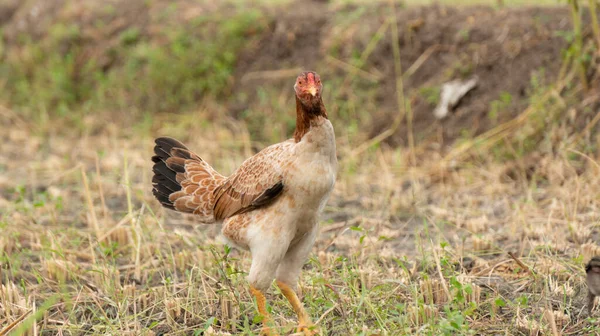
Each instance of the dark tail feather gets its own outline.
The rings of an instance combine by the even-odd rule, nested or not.
[[[154,175],[152,180],[153,188],[153,194],[162,205],[167,208],[174,209],[174,205],[169,199],[169,195],[182,189],[181,185],[177,182],[176,174],[185,172],[184,162],[190,155],[187,147],[180,142],[174,139],[166,137],[160,137],[155,140],[156,145],[154,148],[155,155],[151,158],[154,163],[153,169]]]
[[[188,150],[188,148],[179,141],[172,138],[166,137],[162,137],[155,139],[155,144],[154,151],[156,155],[153,158],[153,162],[157,162],[156,160],[160,159],[165,160],[171,156],[171,150],[174,148],[178,148]]]

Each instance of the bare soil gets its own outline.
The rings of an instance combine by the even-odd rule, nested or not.
[[[429,6],[421,7],[397,8],[400,57],[404,78],[404,95],[412,102],[413,122],[412,130],[417,142],[426,141],[446,145],[463,136],[477,135],[515,116],[528,104],[528,97],[539,87],[551,82],[556,78],[562,63],[562,54],[567,48],[571,24],[568,8],[540,8],[496,9],[488,7],[460,7]],[[357,53],[362,53],[389,17],[388,4],[359,7],[348,5],[333,7],[320,0],[260,9],[268,23],[268,28],[260,32],[248,32],[258,42],[248,43],[240,53],[228,93],[221,99],[234,118],[257,98],[256,86],[286,86],[299,69],[313,69],[325,74],[331,85],[343,85],[334,79],[348,78],[376,88],[370,98],[377,109],[366,127],[371,138],[386,129],[398,113],[396,90],[395,65],[390,38],[390,29],[386,29],[362,64],[359,75],[349,75],[354,63],[345,68],[339,61],[351,59]],[[186,26],[192,33],[195,28],[194,19],[210,13],[228,13],[222,7],[190,1],[153,1],[151,7],[144,1],[115,0],[108,3],[93,1],[65,3],[61,0],[45,1],[6,1],[0,8],[0,20],[6,49],[18,48],[23,34],[43,43],[55,24],[63,22],[78,26],[81,34],[73,43],[80,47],[82,57],[92,59],[104,72],[123,63],[113,47],[119,43],[120,34],[130,28],[137,28],[143,37],[159,45],[165,42],[160,29],[174,25]],[[479,79],[477,88],[467,95],[449,117],[439,121],[433,117],[436,94],[443,83],[460,78],[470,78],[475,76]],[[405,122],[387,141],[391,145],[405,145],[408,129]],[[340,100],[354,93],[329,87]],[[505,101],[495,116],[491,106],[503,97]],[[243,11],[249,8],[232,8],[231,10]],[[359,82],[353,89],[362,88]]]
[[[525,8],[500,10],[487,7],[454,8],[439,6],[404,8],[399,8],[397,13],[401,64],[403,71],[411,69],[411,75],[404,78],[405,95],[413,104],[413,131],[418,142],[427,140],[449,145],[459,137],[477,135],[515,116],[528,104],[528,98],[536,88],[532,86],[532,79],[537,78],[540,86],[554,82],[562,64],[561,52],[569,46],[565,37],[571,28],[568,8]],[[340,38],[339,59],[348,59],[357,51],[363,51],[387,16],[388,5],[370,9],[356,26],[347,27],[345,33],[335,29],[334,12],[320,3],[314,3],[292,13],[278,13],[271,25],[271,31],[264,36],[260,44],[243,54],[239,63],[238,75],[241,79],[249,72],[267,71],[287,67],[300,67],[310,69],[324,67],[325,52],[330,50],[333,38]],[[377,93],[375,98],[378,108],[370,126],[371,137],[387,129],[398,112],[396,92],[395,64],[388,30],[366,60],[362,69],[376,78]],[[442,84],[451,80],[472,77],[479,79],[477,88],[465,97],[449,117],[439,122],[432,114],[435,105],[420,94],[424,89],[439,89]],[[387,142],[392,145],[406,145],[407,128],[403,125]],[[490,103],[501,99],[501,95],[510,96],[510,102],[502,106],[497,117],[490,117]],[[334,10],[339,16],[342,11],[350,15],[356,8],[348,6]],[[240,84],[241,91],[253,86],[255,82],[247,81]],[[346,76],[338,71],[337,76]]]

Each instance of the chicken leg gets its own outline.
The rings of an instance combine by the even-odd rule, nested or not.
[[[262,321],[263,327],[261,331],[262,334],[268,336],[277,336],[277,334],[273,334],[268,324],[271,323],[271,317],[266,308],[266,300],[265,296],[263,292],[253,286],[250,286],[250,290],[251,294],[255,297],[258,311],[262,315],[263,319]]]
[[[314,331],[309,328],[313,326],[309,316],[305,310],[302,303],[299,299],[296,293],[290,286],[283,282],[277,279],[277,284],[283,294],[292,306],[298,317],[299,324],[296,332],[302,332],[306,335],[317,335]]]
[[[318,227],[315,223],[311,230],[305,235],[291,246],[288,250],[277,270],[276,282],[282,293],[291,304],[298,317],[299,326],[296,332],[302,332],[306,335],[316,335],[320,332],[313,325],[308,314],[304,308],[296,293],[298,278],[300,271],[312,248],[318,231]]]

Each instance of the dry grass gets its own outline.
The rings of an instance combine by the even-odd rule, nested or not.
[[[321,236],[302,276],[302,293],[309,312],[327,334],[439,334],[498,333],[523,334],[550,333],[553,323],[564,335],[590,328],[584,314],[583,262],[600,251],[595,243],[600,207],[597,189],[600,168],[592,157],[573,154],[569,147],[541,158],[528,178],[527,168],[490,161],[432,172],[441,158],[439,152],[422,150],[415,166],[409,166],[408,151],[383,147],[353,157],[340,129],[341,174],[326,212]],[[244,278],[249,265],[247,255],[227,250],[214,242],[215,227],[194,226],[191,219],[163,212],[149,194],[152,134],[135,134],[95,116],[86,121],[93,134],[35,135],[35,126],[4,108],[1,123],[14,125],[4,130],[7,139],[0,149],[3,172],[0,182],[2,215],[0,239],[1,257],[0,325],[5,327],[22,320],[22,334],[164,334],[193,334],[205,330],[235,334],[253,334],[259,329]],[[186,127],[186,137],[192,147],[220,170],[228,173],[244,158],[247,146],[243,124],[217,124],[210,127]],[[294,320],[291,309],[273,287],[269,303],[283,334],[291,332]],[[170,125],[157,122],[152,133],[178,135],[177,120]],[[194,117],[201,118],[208,112],[194,111]]]
[[[415,144],[409,149],[366,140],[367,135],[336,121],[335,113],[330,114],[337,133],[340,168],[337,184],[323,216],[321,234],[300,278],[303,301],[324,335],[467,335],[471,334],[552,335],[599,334],[595,318],[587,318],[583,265],[591,256],[599,255],[600,171],[596,150],[600,144],[595,125],[599,117],[589,118],[581,112],[593,105],[574,80],[578,65],[568,56],[555,84],[539,88],[523,113],[474,139],[465,139],[445,151],[427,144]],[[151,195],[151,154],[155,135],[177,136],[221,172],[230,173],[251,153],[267,144],[252,142],[248,124],[230,118],[211,101],[185,114],[156,114],[141,127],[114,118],[114,111],[83,112],[77,125],[64,126],[64,119],[48,118],[44,124],[14,108],[0,107],[0,124],[4,140],[0,144],[0,335],[254,335],[261,327],[245,279],[249,264],[248,254],[220,246],[216,240],[217,226],[197,226],[191,218],[162,210]],[[273,285],[268,298],[272,313],[282,335],[292,333],[296,320],[291,308]],[[278,102],[267,100],[252,108],[270,118],[292,102],[287,88],[271,92]],[[341,102],[333,99],[327,103],[331,111],[339,111]],[[534,138],[537,150],[521,151]],[[594,69],[590,84],[600,77]],[[579,128],[582,115],[589,123]],[[271,133],[285,133],[284,127]],[[397,74],[403,74],[397,62]]]

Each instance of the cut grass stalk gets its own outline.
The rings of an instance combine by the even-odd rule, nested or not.
[[[390,129],[394,132],[399,127],[407,112],[406,100],[404,92],[403,75],[400,54],[398,24],[396,14],[395,2],[392,0],[389,1],[391,10],[390,19],[392,24],[391,29],[391,41],[394,60],[394,67],[396,78],[396,93],[398,109],[398,114],[395,121]],[[412,163],[414,163],[414,142],[412,138],[412,124],[410,124],[408,129],[409,135],[409,145],[411,156],[413,159]],[[412,120],[412,116],[408,117],[413,121]]]
[[[126,191],[126,195],[128,214],[129,214],[132,221],[131,225],[132,224],[134,224],[133,210],[133,206],[131,194],[131,188],[128,169],[128,157],[127,152],[123,152],[123,164],[124,182],[124,186]]]
[[[569,0],[571,15],[573,26],[573,31],[575,35],[572,47],[575,54],[575,62],[582,87],[587,91],[588,89],[588,84],[586,75],[586,71],[584,63],[583,52],[583,38],[581,16],[582,14],[577,0]]]
[[[395,6],[394,1],[390,1],[391,12],[390,17],[386,22],[391,22],[391,42],[394,59],[394,67],[396,78],[396,92],[398,112],[391,126],[386,130],[369,140],[360,145],[350,153],[349,157],[352,158],[357,156],[366,150],[393,135],[401,124],[404,119],[407,110],[405,100],[402,69],[400,57],[399,38]],[[409,143],[412,163],[416,162],[415,157],[414,140],[412,134],[412,115],[411,113],[409,127]]]
[[[341,86],[342,90],[345,88],[350,88],[350,82],[354,79],[358,72],[358,70],[361,70],[365,63],[368,58],[375,49],[380,40],[384,37],[387,30],[392,21],[390,17],[384,21],[368,43],[365,47],[354,67],[350,68],[348,73],[344,79]]]
[[[596,9],[597,4],[597,0],[589,0],[589,8],[592,24],[592,28],[593,32],[596,42],[596,49],[599,54],[600,52],[600,27],[597,16]]]
[[[437,253],[436,248],[433,243],[434,242],[430,240],[431,248],[435,261],[436,266],[437,274],[440,278],[440,282],[449,301],[450,299],[451,301],[452,297],[447,284],[443,274],[439,256]]]
[[[33,329],[34,335],[37,335],[37,328],[36,321],[43,317],[46,312],[59,300],[59,295],[55,294],[44,301],[40,307],[36,310],[35,302],[33,302],[33,306],[32,313],[25,319],[22,322],[18,327],[14,329],[13,335],[22,335],[29,331]]]
[[[5,327],[1,330],[0,331],[0,336],[5,336],[20,323],[32,312],[32,309],[30,309],[17,318],[17,319]]]
[[[435,52],[442,50],[448,49],[448,47],[440,44],[436,44],[431,46],[420,55],[417,59],[403,74],[403,78],[406,79],[413,75]]]
[[[97,152],[95,156],[96,176],[96,183],[99,191],[99,195],[101,203],[103,216],[103,220],[105,221],[109,220],[108,209],[106,205],[102,183],[98,153]]]
[[[132,226],[133,234],[135,238],[134,243],[135,243],[134,254],[135,266],[134,275],[134,279],[141,282],[141,243],[142,237],[141,232],[141,228],[140,224],[142,215],[144,214],[145,204],[143,204],[141,210],[140,210],[134,225]]]
[[[356,66],[346,62],[340,60],[330,55],[326,55],[326,60],[331,64],[350,73],[353,72],[359,75],[364,79],[369,81],[375,83],[379,82],[381,80],[381,76],[376,75],[369,72],[361,69]]]
[[[96,237],[100,237],[101,235],[99,224],[97,218],[94,207],[87,177],[85,169],[82,165],[81,167],[81,171],[85,194],[86,201],[88,206],[88,210],[91,218],[91,223],[93,227]]]

